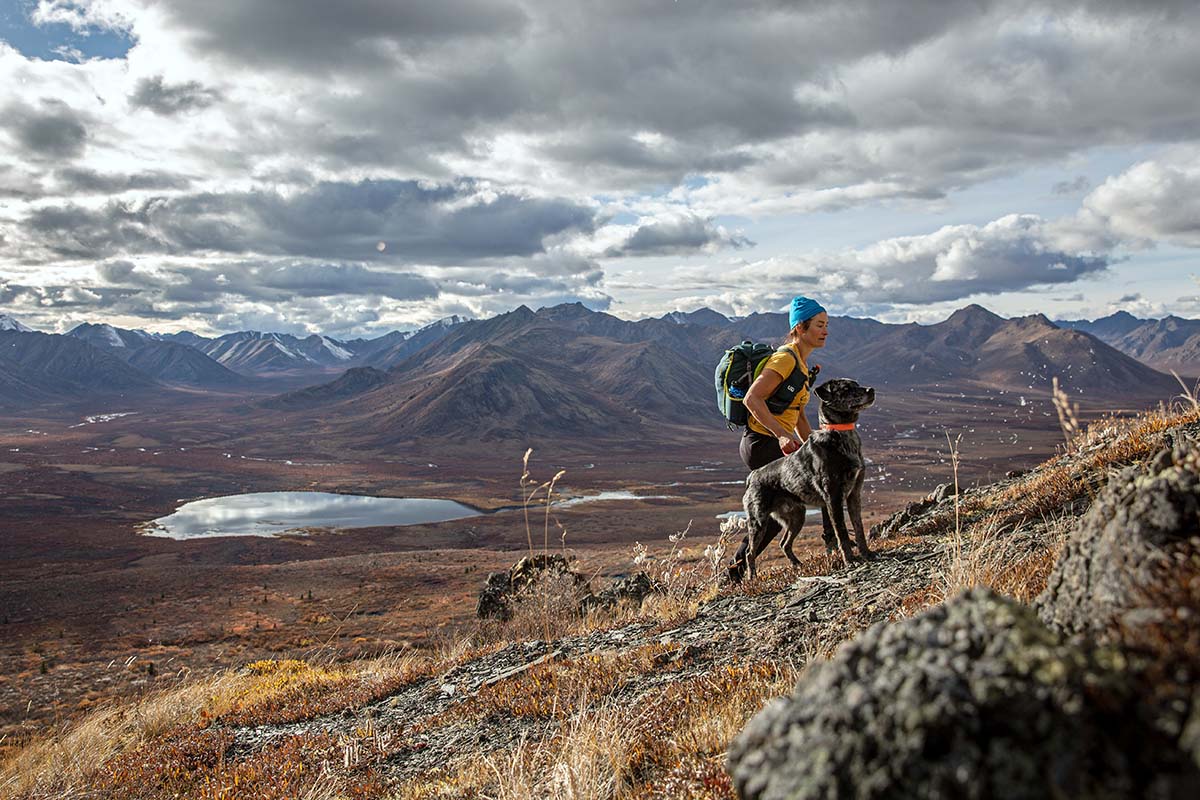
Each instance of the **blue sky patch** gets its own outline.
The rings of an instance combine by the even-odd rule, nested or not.
[[[30,20],[36,5],[35,0],[16,0],[0,5],[0,39],[13,47],[26,57],[75,62],[97,58],[108,59],[123,59],[136,42],[128,32],[93,27],[77,30],[64,23],[37,25]]]

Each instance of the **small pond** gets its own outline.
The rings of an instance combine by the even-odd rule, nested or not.
[[[554,498],[552,502],[552,508],[565,508],[587,503],[620,500],[653,500],[680,499],[676,496],[668,495],[638,495],[633,492],[622,490],[604,491],[597,494],[572,497],[562,499]]]
[[[141,526],[141,531],[147,535],[178,539],[187,539],[222,536],[272,536],[288,531],[307,528],[351,528],[432,523],[478,516],[481,512],[458,502],[441,499],[379,497],[318,492],[264,492],[211,498],[185,503],[174,513]]]

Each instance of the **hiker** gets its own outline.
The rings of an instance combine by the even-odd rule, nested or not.
[[[743,401],[749,416],[739,449],[742,460],[752,471],[797,450],[812,431],[803,411],[809,397],[810,376],[814,371],[807,362],[814,349],[824,346],[828,330],[828,314],[818,302],[805,296],[796,296],[791,303],[789,317],[789,333],[783,346],[769,358],[758,377],[751,385]],[[768,410],[767,401],[783,381],[798,377],[803,383],[788,407],[777,415]],[[744,537],[735,556],[732,568],[743,567],[748,540]],[[792,374],[797,369],[801,371],[799,376]]]

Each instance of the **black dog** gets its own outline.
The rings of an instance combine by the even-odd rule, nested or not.
[[[729,569],[730,578],[739,582],[747,565],[752,579],[756,574],[756,558],[782,529],[781,547],[792,565],[800,564],[792,551],[792,545],[804,522],[807,507],[822,508],[823,536],[828,551],[832,553],[836,546],[847,566],[854,558],[854,544],[864,559],[872,556],[867,544],[861,514],[861,495],[865,473],[860,437],[854,427],[860,412],[875,401],[874,389],[861,386],[851,379],[835,379],[818,386],[815,392],[820,401],[819,416],[821,425],[797,451],[751,472],[748,478],[744,501],[749,531],[744,563],[738,560]],[[844,517],[844,506],[848,507],[857,542],[851,542]]]

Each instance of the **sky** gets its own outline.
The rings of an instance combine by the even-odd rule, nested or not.
[[[809,2],[701,0],[254,0],[0,0],[0,311],[40,330],[64,331],[83,321],[210,335],[249,329],[352,338],[411,328],[454,314],[476,317],[573,301],[629,319],[708,307],[729,315],[782,310],[795,293],[818,298],[832,314],[930,323],[973,301],[1008,317],[1042,312],[1053,319],[1094,319],[1123,309],[1141,317],[1200,316],[1200,5],[1194,2],[870,1]]]

